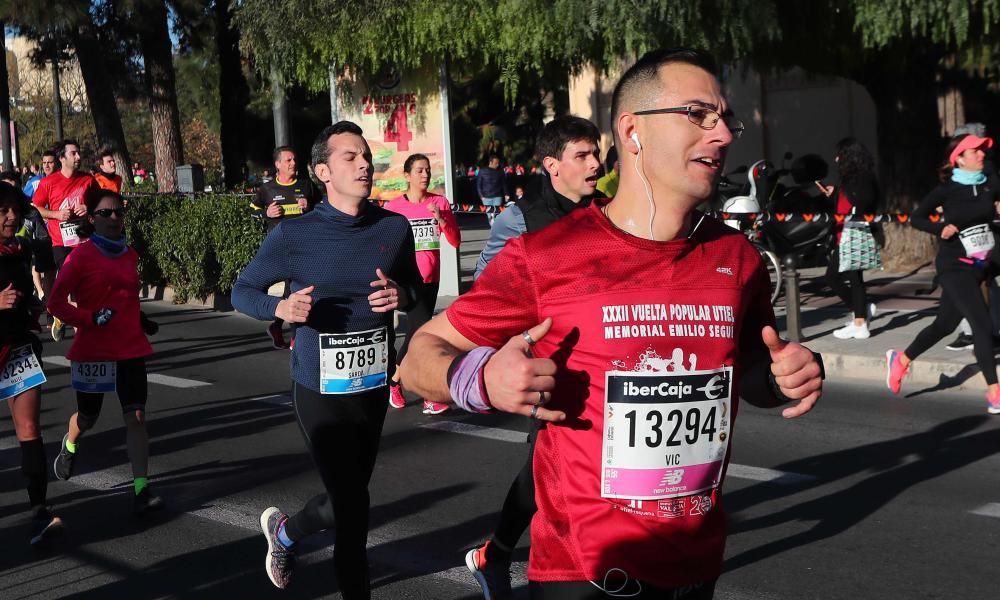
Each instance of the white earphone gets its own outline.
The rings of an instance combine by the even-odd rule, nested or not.
[[[641,150],[642,148],[641,144],[639,140],[637,132],[633,132],[632,136],[631,134],[631,139],[635,144],[638,150]]]

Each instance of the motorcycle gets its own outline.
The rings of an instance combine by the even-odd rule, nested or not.
[[[819,155],[804,155],[789,163],[793,155],[786,152],[780,170],[764,159],[756,162],[746,169],[748,184],[743,188],[732,181],[731,176],[744,170],[739,169],[721,178],[719,191],[721,211],[727,213],[758,214],[756,219],[726,219],[726,224],[739,230],[747,236],[763,258],[771,280],[771,303],[775,302],[781,295],[783,257],[794,254],[798,265],[821,264],[828,258],[833,239],[833,219],[799,220],[780,221],[772,216],[779,213],[822,214],[831,212],[830,200],[820,191],[816,183],[828,175],[828,165]]]

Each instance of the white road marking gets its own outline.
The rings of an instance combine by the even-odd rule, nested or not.
[[[526,442],[527,436],[526,432],[515,431],[504,429],[487,427],[470,424],[451,421],[435,421],[421,425],[422,428],[461,434],[470,436],[507,442],[523,443]]]
[[[264,506],[254,506],[228,501],[213,501],[212,503],[183,513],[257,534],[261,534],[258,518]],[[83,488],[116,494],[131,494],[133,490],[131,473],[127,464],[75,475],[67,483]],[[384,526],[368,533],[368,549],[377,556],[376,560],[393,568],[409,572],[425,570],[414,564],[414,556],[393,553],[393,546],[401,537],[396,528]],[[458,566],[427,574],[442,578],[453,584],[459,584],[472,589],[479,589],[477,584],[464,566]],[[512,566],[512,583],[516,586],[527,585],[526,562],[515,562]],[[309,562],[332,559],[334,547],[330,545],[308,551]],[[12,450],[20,446],[14,438],[2,438],[0,442],[0,451]],[[464,560],[464,552],[455,560]]]
[[[180,388],[192,388],[213,385],[210,383],[165,375],[157,373],[154,373],[147,376],[149,382],[171,387]],[[53,365],[67,367],[71,366],[71,361],[63,357],[55,356],[44,356],[43,361]]]
[[[518,431],[480,426],[472,424],[449,421],[434,421],[420,426],[423,428],[507,442],[524,443],[526,439],[526,433]],[[762,482],[771,482],[783,485],[805,483],[817,480],[814,476],[782,471],[766,468],[735,464],[730,464],[728,470],[729,477]]]
[[[989,503],[969,512],[973,514],[990,517],[1000,518],[1000,503]]]
[[[818,479],[814,476],[765,468],[731,463],[728,469],[727,476],[742,479],[764,482],[771,482],[779,484],[787,485],[811,482]]]
[[[274,405],[290,407],[292,406],[292,400],[290,395],[286,394],[275,394],[252,398],[251,401],[259,401]]]

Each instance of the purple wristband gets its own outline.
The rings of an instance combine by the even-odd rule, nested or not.
[[[496,353],[495,349],[485,346],[479,346],[467,353],[453,369],[449,386],[452,398],[457,406],[467,411],[477,413],[487,413],[493,410],[487,399],[482,381],[482,372],[487,361]]]

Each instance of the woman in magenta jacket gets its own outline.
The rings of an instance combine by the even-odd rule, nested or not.
[[[114,391],[120,401],[126,426],[126,443],[134,479],[134,513],[162,508],[162,500],[151,492],[148,482],[148,436],[145,421],[147,389],[146,357],[153,353],[146,334],[155,332],[156,326],[141,314],[139,299],[138,253],[127,244],[124,232],[124,204],[120,194],[102,189],[86,199],[90,229],[87,241],[76,248],[64,265],[54,283],[48,309],[56,317],[78,329],[67,357],[71,362],[72,385],[77,394],[77,411],[72,415],[54,466],[55,476],[63,481],[70,478],[80,451],[81,436],[97,422],[102,406],[104,393]],[[74,296],[75,306],[67,300],[70,295]]]

